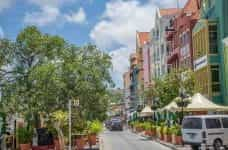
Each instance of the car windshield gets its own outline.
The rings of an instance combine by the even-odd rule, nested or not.
[[[202,129],[202,119],[200,118],[185,118],[183,121],[182,125],[183,129]]]
[[[113,123],[120,123],[122,121],[120,120],[112,120]]]

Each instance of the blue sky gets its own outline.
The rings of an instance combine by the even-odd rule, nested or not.
[[[14,40],[19,32],[28,25],[35,25],[43,32],[64,37],[69,42],[78,45],[83,45],[89,42],[97,45],[97,46],[111,55],[113,64],[112,75],[113,79],[118,87],[122,87],[122,74],[128,69],[129,61],[128,63],[129,54],[133,52],[135,48],[135,34],[136,30],[141,31],[150,31],[153,26],[155,11],[157,7],[167,8],[176,6],[178,0],[0,0],[0,38],[4,37]],[[182,6],[187,0],[179,0]]]

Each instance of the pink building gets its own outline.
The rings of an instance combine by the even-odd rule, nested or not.
[[[150,86],[151,82],[151,68],[150,64],[151,66],[150,61],[151,63],[150,56],[151,56],[150,53],[150,46],[149,42],[145,42],[143,46],[143,76],[144,84],[144,88],[148,88]]]

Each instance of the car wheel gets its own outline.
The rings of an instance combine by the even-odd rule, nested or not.
[[[194,150],[199,150],[199,146],[191,146],[191,149]]]
[[[223,145],[221,140],[218,139],[214,141],[214,150],[220,150]]]

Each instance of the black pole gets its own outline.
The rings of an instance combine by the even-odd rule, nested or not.
[[[182,96],[182,109],[181,120],[180,124],[181,122],[181,125],[184,117],[184,100]]]

